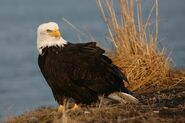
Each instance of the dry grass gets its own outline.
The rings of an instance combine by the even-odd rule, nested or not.
[[[100,123],[114,123],[118,122],[141,123],[146,123],[151,122],[149,123],[165,122],[172,123],[177,122],[182,123],[185,119],[184,114],[185,116],[185,83],[182,87],[182,85],[177,85],[174,87],[170,89],[166,89],[162,90],[159,92],[151,92],[143,94],[142,95],[137,97],[140,101],[140,104],[136,105],[130,104],[108,103],[110,104],[104,103],[103,98],[101,102],[102,103],[93,104],[89,106],[82,106],[78,110],[74,111],[71,110],[67,108],[66,109],[63,113],[57,112],[57,109],[53,107],[44,107],[33,111],[27,112],[21,115],[16,117],[8,118],[6,122],[9,123],[93,123],[91,122]]]
[[[163,85],[162,81],[168,78],[170,67],[170,59],[164,55],[164,50],[157,49],[158,33],[158,0],[156,2],[151,9],[150,15],[144,24],[142,18],[141,4],[140,0],[133,1],[135,0],[119,0],[119,15],[116,14],[116,8],[112,7],[115,1],[107,0],[97,0],[104,20],[107,25],[109,33],[109,37],[115,46],[114,51],[115,55],[112,55],[113,61],[116,64],[121,68],[123,72],[125,72],[128,78],[130,83],[128,86],[128,88],[134,91],[140,89],[144,88],[144,89],[154,86],[159,85]],[[155,32],[153,33],[150,32],[151,24],[151,18],[152,12],[156,9],[155,14],[156,19],[155,22]],[[136,5],[137,13],[134,13],[134,5]]]

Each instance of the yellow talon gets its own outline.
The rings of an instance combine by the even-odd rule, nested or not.
[[[64,110],[64,106],[63,105],[59,105],[58,108],[58,112],[63,112]]]
[[[76,104],[75,104],[73,108],[71,110],[75,111],[76,110],[80,107]]]

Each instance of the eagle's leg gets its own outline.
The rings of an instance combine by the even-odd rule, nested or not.
[[[63,112],[64,110],[64,106],[63,105],[59,105],[58,108],[58,112]]]

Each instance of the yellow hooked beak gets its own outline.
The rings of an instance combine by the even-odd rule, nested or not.
[[[56,29],[52,31],[51,35],[57,38],[61,37],[60,36],[60,31],[57,29]]]

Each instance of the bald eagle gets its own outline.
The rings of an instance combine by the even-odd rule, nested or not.
[[[62,38],[60,34],[58,24],[51,22],[42,24],[38,27],[37,36],[37,47],[39,52],[38,63],[41,71],[44,77],[51,89],[53,93],[55,100],[62,106],[64,99],[73,98],[78,105],[79,103],[86,104],[90,104],[97,101],[99,96],[103,95],[107,97],[115,92],[120,92],[128,96],[126,93],[129,93],[129,91],[124,85],[123,81],[128,81],[126,77],[120,70],[117,66],[112,63],[111,59],[104,55],[105,51],[101,48],[97,46],[95,42],[83,43],[78,43],[76,44],[67,42]],[[133,102],[137,102],[137,99],[131,96]]]

